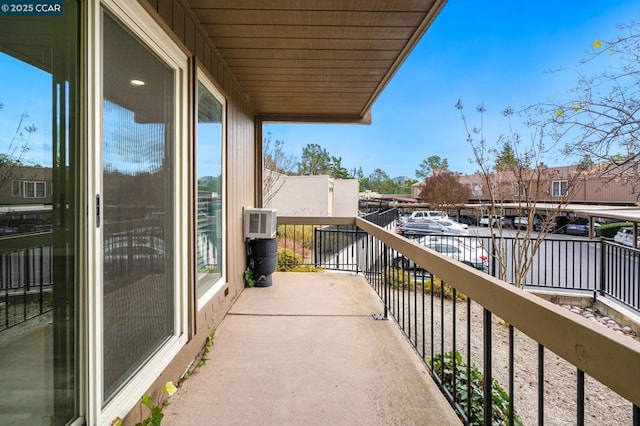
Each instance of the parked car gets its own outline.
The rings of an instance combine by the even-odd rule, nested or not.
[[[589,220],[580,218],[570,221],[566,226],[566,234],[570,235],[585,236],[589,236]]]
[[[479,221],[479,225],[484,227],[488,227],[490,222],[490,216],[487,215],[483,215],[480,219]],[[501,217],[492,217],[491,220],[492,225],[496,225],[496,219],[501,219]]]
[[[446,228],[448,234],[457,235],[469,235],[468,225],[461,224],[450,219],[441,219],[436,222],[438,223]]]
[[[630,247],[634,247],[633,240],[633,227],[624,227],[620,228],[614,237],[614,241],[620,244]],[[636,235],[636,243],[635,247],[640,246],[640,235]]]
[[[504,217],[500,216],[491,216],[492,227],[497,227],[500,222],[501,226],[505,228],[513,228],[513,223],[511,218]],[[489,227],[489,222],[490,216],[486,215],[481,217],[479,222],[479,226]]]
[[[443,234],[446,232],[446,228],[437,222],[435,221],[409,221],[399,225],[396,229],[397,233],[404,236],[415,236],[435,234]]]
[[[415,242],[428,248],[466,264],[483,271],[488,271],[488,254],[477,239],[464,237],[452,236],[439,236],[434,235],[417,238]],[[404,267],[404,269],[422,269],[409,259],[403,256],[399,256],[393,259],[392,264],[395,267]]]
[[[461,216],[456,216],[452,219],[459,223],[468,225],[469,226],[477,226],[477,221],[474,217],[470,216],[460,215]]]
[[[412,213],[408,219],[409,221],[424,220],[437,220],[443,218],[447,218],[448,216],[446,212],[441,211],[421,210],[412,212]]]
[[[570,223],[570,219],[566,216],[557,216],[553,219],[553,223],[555,224],[554,230],[551,232],[560,233],[566,233],[566,226]]]
[[[513,226],[514,228],[525,229],[529,226],[529,217],[525,216],[517,216],[513,218]],[[533,220],[533,228],[535,231],[535,227],[541,223],[540,218],[534,215]]]

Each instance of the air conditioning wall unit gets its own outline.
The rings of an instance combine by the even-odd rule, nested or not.
[[[275,238],[277,223],[276,209],[252,208],[244,208],[244,235],[245,239],[260,238]]]

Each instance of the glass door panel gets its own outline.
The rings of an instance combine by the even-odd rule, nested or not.
[[[78,7],[75,1],[64,1],[62,16],[0,16],[0,381],[4,384],[0,390],[0,425],[65,425],[78,416],[78,354],[77,280],[76,276],[78,225],[78,195],[79,181],[77,148],[78,24]]]
[[[102,191],[103,227],[103,402],[107,402],[115,393],[137,370],[174,332],[174,279],[172,258],[174,243],[174,121],[174,72],[134,36],[109,15],[103,12],[103,156]]]

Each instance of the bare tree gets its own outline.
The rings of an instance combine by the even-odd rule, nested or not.
[[[271,201],[284,184],[286,175],[293,174],[294,170],[297,165],[297,162],[294,156],[287,154],[284,150],[284,141],[280,140],[272,141],[272,134],[269,132],[264,140],[263,145],[264,160],[263,169],[263,202],[265,206],[269,206]]]
[[[508,122],[508,132],[500,136],[495,143],[491,143],[485,138],[483,120],[486,110],[483,105],[476,108],[479,118],[480,125],[471,127],[464,113],[462,102],[458,101],[456,108],[460,111],[468,142],[472,149],[475,163],[479,168],[478,174],[481,178],[489,202],[488,206],[490,215],[495,221],[490,218],[489,223],[493,245],[496,249],[499,268],[499,279],[508,280],[507,265],[511,266],[513,284],[520,288],[524,287],[526,277],[539,247],[551,228],[553,219],[560,214],[581,186],[583,178],[583,166],[572,167],[562,181],[567,185],[562,185],[555,197],[550,197],[552,190],[550,183],[560,178],[557,171],[549,168],[543,163],[543,158],[551,153],[551,149],[545,146],[546,139],[545,126],[528,126],[530,133],[528,140],[523,139],[520,133],[514,130],[510,122],[514,112],[510,107],[501,112]],[[496,218],[502,218],[506,205],[515,212],[520,224],[527,225],[515,227],[515,238],[506,238],[505,222]],[[535,227],[535,223],[540,219],[539,211],[543,208],[546,214]],[[551,202],[541,205],[542,200],[554,200]]]
[[[14,177],[14,169],[24,164],[24,156],[28,151],[28,145],[31,135],[37,131],[36,126],[32,124],[24,127],[25,120],[30,116],[24,111],[20,116],[15,130],[5,143],[0,141],[0,192],[11,182]],[[0,110],[4,108],[4,104],[0,102]]]
[[[434,171],[430,176],[426,178],[422,184],[418,198],[434,206],[439,210],[446,211],[453,206],[466,203],[470,197],[471,193],[469,188],[460,182],[457,174],[447,171]]]
[[[594,41],[584,60],[573,69],[577,75],[577,83],[567,100],[541,103],[536,106],[539,112],[546,113],[546,120],[557,126],[554,135],[555,139],[564,141],[566,155],[583,157],[585,162],[590,162],[589,172],[592,176],[602,178],[606,181],[616,181],[631,185],[632,190],[637,194],[640,180],[640,24],[637,20],[618,26],[620,31],[618,36],[608,41],[598,40]],[[601,71],[588,71],[599,68]]]

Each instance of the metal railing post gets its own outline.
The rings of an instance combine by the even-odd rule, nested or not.
[[[322,240],[321,233],[317,227],[314,231],[315,235],[314,239],[315,241],[316,248],[314,251],[314,264],[316,267],[320,264],[319,260],[319,256],[322,246]]]
[[[384,243],[383,252],[383,274],[384,296],[384,319],[388,319],[388,293],[389,289],[388,280],[387,268],[388,256],[388,246]]]
[[[600,240],[600,268],[599,287],[598,285],[600,296],[604,296],[605,283],[606,275],[605,264],[606,266],[605,244],[606,244],[602,237]],[[595,297],[595,291],[594,293],[594,299]]]
[[[491,313],[488,309],[483,309],[483,321],[484,341],[483,345],[484,367],[484,425],[492,425],[492,355]]]

